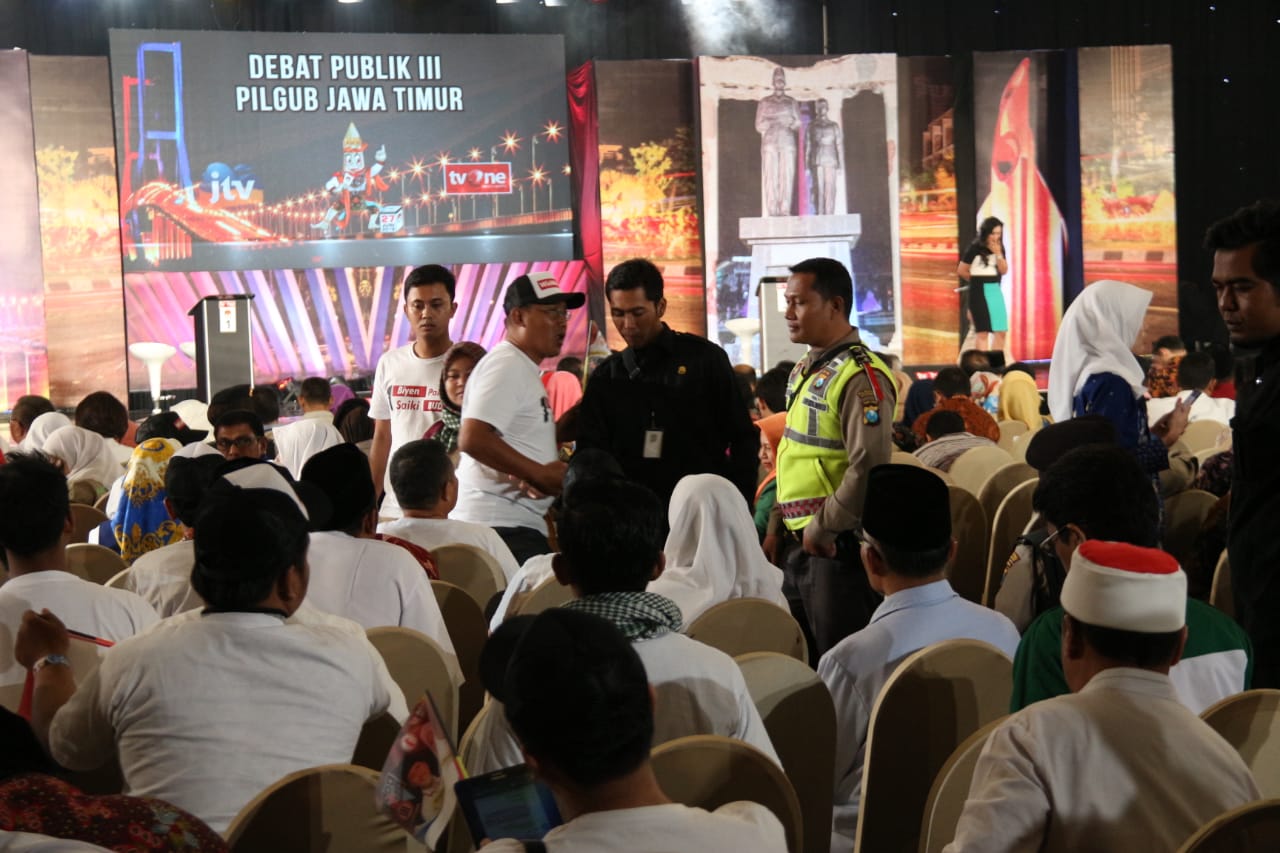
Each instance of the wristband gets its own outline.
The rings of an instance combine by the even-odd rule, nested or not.
[[[38,672],[45,667],[51,665],[57,665],[70,667],[71,663],[65,655],[59,654],[50,654],[41,658],[34,663],[30,671],[34,674]]]

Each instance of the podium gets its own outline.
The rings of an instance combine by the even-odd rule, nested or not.
[[[252,321],[251,300],[255,297],[246,294],[204,296],[188,313],[194,320],[198,397],[207,403],[215,392],[236,385],[253,384]]]

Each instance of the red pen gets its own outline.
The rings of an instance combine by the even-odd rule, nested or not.
[[[78,639],[93,643],[103,647],[110,647],[114,646],[114,642],[106,639],[101,638],[82,632],[67,628],[69,635]]]

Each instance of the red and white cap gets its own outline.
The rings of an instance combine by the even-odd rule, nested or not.
[[[1061,605],[1072,617],[1090,625],[1140,633],[1169,633],[1185,627],[1187,577],[1173,556],[1161,550],[1114,542],[1087,540],[1074,552],[1061,595]]]

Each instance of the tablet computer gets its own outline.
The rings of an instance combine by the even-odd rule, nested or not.
[[[467,778],[455,783],[455,793],[474,841],[478,844],[481,839],[511,838],[525,840],[538,840],[562,821],[550,789],[535,779],[526,765],[519,766]]]

